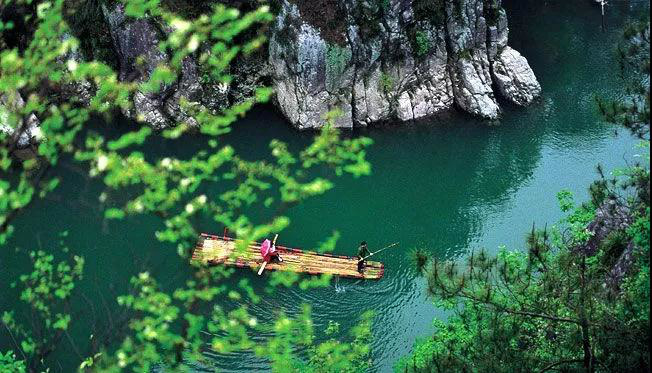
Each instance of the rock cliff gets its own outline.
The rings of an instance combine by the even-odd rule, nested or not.
[[[496,119],[500,113],[495,91],[516,105],[527,105],[540,94],[540,87],[526,59],[508,45],[508,31],[506,14],[498,0],[282,0],[270,39],[269,59],[278,107],[297,128],[322,127],[324,114],[337,107],[342,113],[337,122],[338,127],[366,126],[372,123],[394,120],[405,121],[427,117],[455,106],[481,118]]]
[[[119,62],[119,80],[124,81],[146,81],[157,66],[169,62],[169,56],[159,48],[159,43],[167,37],[165,29],[151,19],[145,18],[134,19],[125,15],[124,4],[119,3],[108,5],[103,5],[102,9],[109,28],[113,43]],[[200,83],[197,63],[190,57],[183,59],[179,78],[173,83],[162,88],[160,92],[136,92],[133,98],[133,110],[125,114],[145,121],[156,128],[164,128],[175,122],[186,122],[191,125],[196,123],[194,119],[186,115],[180,106],[180,102],[182,97],[191,102],[198,102],[202,94],[202,87]]]
[[[495,119],[501,114],[496,94],[518,105],[527,105],[539,95],[541,89],[526,59],[508,45],[507,17],[499,0],[274,0],[276,19],[269,30],[269,44],[252,57],[238,59],[231,67],[232,80],[231,84],[219,84],[204,80],[203,67],[193,55],[184,58],[179,78],[158,92],[136,92],[133,98],[134,106],[126,115],[146,121],[156,128],[164,128],[182,121],[192,125],[195,121],[185,113],[180,104],[184,99],[190,103],[218,110],[252,95],[255,86],[266,83],[276,89],[275,102],[281,111],[295,127],[302,129],[317,128],[324,125],[324,115],[335,108],[342,111],[335,125],[348,128],[382,122],[403,122],[427,117],[455,107],[482,118]],[[106,56],[118,70],[120,81],[145,82],[157,66],[171,59],[159,46],[170,31],[161,20],[144,17],[139,19],[126,17],[123,3],[108,2],[102,4],[96,28],[103,29],[101,41],[87,45],[109,45],[100,53],[92,48],[70,58]],[[70,96],[77,96],[83,102],[89,97],[92,85],[69,88]],[[227,4],[254,7],[259,4],[254,0],[226,0]]]
[[[25,103],[20,93],[14,90],[13,94],[0,94],[0,131],[13,139],[9,142],[19,149],[23,149],[36,144],[40,141],[42,136],[40,128],[40,122],[34,113],[26,116],[12,116],[11,113],[18,113],[24,108]]]

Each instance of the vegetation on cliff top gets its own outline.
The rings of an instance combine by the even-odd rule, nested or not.
[[[347,21],[340,4],[339,0],[289,0],[291,3],[296,4],[303,20],[317,29],[324,40],[327,42],[342,46],[346,44]]]

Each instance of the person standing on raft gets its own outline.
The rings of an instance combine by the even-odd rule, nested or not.
[[[368,251],[367,243],[366,241],[362,241],[359,246],[358,251],[358,256],[357,269],[359,273],[362,273],[364,268],[366,265],[366,257],[367,257],[371,254],[369,250]]]
[[[272,243],[269,239],[264,240],[261,246],[261,255],[266,262],[282,262],[283,260],[279,254],[276,248],[275,243],[277,235]]]
[[[274,238],[274,239],[271,243],[269,239],[265,239],[262,244],[260,248],[260,252],[262,257],[264,261],[258,272],[258,275],[261,275],[266,265],[271,262],[282,262],[283,260],[279,254],[276,248],[275,243],[278,237],[278,233]]]

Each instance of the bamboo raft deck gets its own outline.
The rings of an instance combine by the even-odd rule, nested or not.
[[[357,257],[351,257],[308,251],[276,245],[278,251],[284,262],[272,262],[268,263],[265,270],[293,271],[312,275],[327,274],[344,277],[364,279],[380,279],[384,273],[384,264],[368,260],[362,274],[357,271]],[[202,233],[192,256],[192,260],[209,265],[221,264],[243,268],[249,267],[256,272],[263,262],[260,252],[260,243],[254,242],[247,247],[246,251],[236,253],[236,245],[238,240],[224,236],[218,236]]]

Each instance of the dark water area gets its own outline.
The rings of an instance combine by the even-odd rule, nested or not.
[[[605,21],[606,31],[601,30],[600,9],[589,1],[564,1],[504,0],[510,27],[510,44],[528,59],[543,88],[543,97],[529,108],[506,106],[500,123],[491,125],[460,113],[417,124],[354,131],[353,136],[364,135],[375,140],[367,155],[374,169],[371,177],[335,179],[335,189],[288,211],[292,226],[281,234],[280,244],[307,248],[315,246],[336,230],[342,235],[336,253],[352,255],[360,240],[367,240],[372,250],[398,240],[401,246],[378,255],[386,267],[385,277],[378,282],[342,280],[326,288],[303,291],[297,288],[281,289],[273,296],[264,296],[261,303],[249,305],[251,313],[264,321],[281,309],[291,315],[298,313],[302,304],[311,304],[316,330],[323,330],[330,320],[340,323],[345,332],[365,310],[375,310],[373,355],[376,372],[390,372],[397,359],[409,352],[415,340],[429,336],[433,317],[445,317],[424,294],[424,281],[415,275],[406,252],[415,247],[425,248],[437,257],[455,257],[481,247],[495,253],[502,244],[511,249],[522,249],[525,233],[534,225],[554,224],[563,216],[557,205],[556,192],[570,188],[580,201],[586,199],[588,185],[596,178],[595,166],[600,163],[608,172],[634,160],[636,140],[624,132],[616,134],[611,126],[601,121],[595,107],[595,95],[616,99],[623,92],[614,50],[624,26],[649,9],[648,3],[610,1]],[[134,216],[119,222],[104,220],[98,197],[102,187],[77,163],[64,163],[58,171],[64,182],[52,195],[33,204],[18,220],[13,238],[0,253],[0,312],[17,304],[17,293],[8,283],[29,269],[28,250],[53,248],[59,240],[58,231],[69,230],[66,242],[73,252],[86,258],[85,276],[78,289],[86,298],[71,334],[82,335],[82,325],[94,324],[109,333],[119,322],[119,311],[109,321],[106,310],[116,310],[115,297],[128,291],[128,279],[137,272],[148,271],[169,289],[182,285],[188,273],[186,264],[177,257],[176,247],[159,243],[153,233],[162,226],[158,217]],[[268,158],[269,139],[278,138],[297,150],[309,143],[313,134],[296,132],[272,107],[258,107],[234,126],[234,131],[223,138],[246,159]],[[228,372],[261,372],[267,364],[249,353],[214,357],[217,366]],[[205,144],[191,140],[182,142],[160,142],[147,147],[147,157],[188,156]],[[71,371],[77,367],[65,366],[65,356],[76,356],[73,347],[65,345],[61,371]],[[235,278],[247,278],[260,288],[264,279],[249,273],[237,273]],[[0,351],[12,347],[7,335],[0,331]],[[206,224],[205,230],[221,234],[221,228]]]

